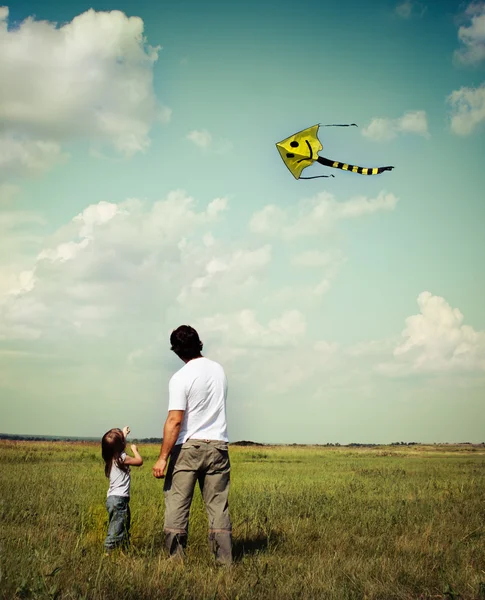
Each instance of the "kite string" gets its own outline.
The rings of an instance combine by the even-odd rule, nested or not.
[[[335,177],[334,175],[324,176],[323,175],[321,176],[303,177],[299,177],[299,179],[307,179],[322,178]]]
[[[343,127],[354,126],[358,127],[358,125],[354,123],[350,124],[336,124],[320,125],[323,127],[327,127],[334,126]]]

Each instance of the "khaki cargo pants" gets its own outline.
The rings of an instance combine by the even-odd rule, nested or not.
[[[209,541],[217,562],[232,563],[232,528],[229,514],[228,499],[230,480],[230,463],[227,443],[221,441],[192,439],[183,444],[174,446],[171,454],[164,485],[165,505],[165,522],[164,526],[166,547],[171,555],[183,555],[187,543],[189,514],[196,482],[198,481],[207,512],[209,523]]]

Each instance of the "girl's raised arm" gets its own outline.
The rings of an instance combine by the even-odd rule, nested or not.
[[[131,466],[140,466],[143,464],[143,460],[137,449],[137,447],[135,444],[131,444],[131,449],[134,455],[134,458],[131,457],[127,455],[125,458],[124,463]]]

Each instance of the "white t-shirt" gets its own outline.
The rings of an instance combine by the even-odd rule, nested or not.
[[[226,415],[227,381],[223,367],[216,362],[205,357],[201,357],[189,361],[178,371],[172,377],[169,384],[169,405],[168,410],[184,410],[185,412],[178,439],[176,443],[181,444],[190,439],[200,439],[219,440],[228,442]]]
[[[130,470],[129,466],[127,474],[123,471],[113,462],[110,473],[110,479],[109,477],[110,485],[108,491],[107,496],[119,496],[130,497]],[[127,454],[123,452],[120,459],[124,462]]]

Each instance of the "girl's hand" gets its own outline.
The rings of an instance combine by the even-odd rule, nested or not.
[[[138,452],[137,447],[135,444],[131,444],[131,449],[133,453],[135,456],[134,458],[128,455],[126,456],[125,460],[125,464],[133,466],[142,466],[143,464],[143,459]]]
[[[127,437],[130,432],[130,430],[129,426],[125,426],[122,431],[123,431],[123,433],[126,440]]]

